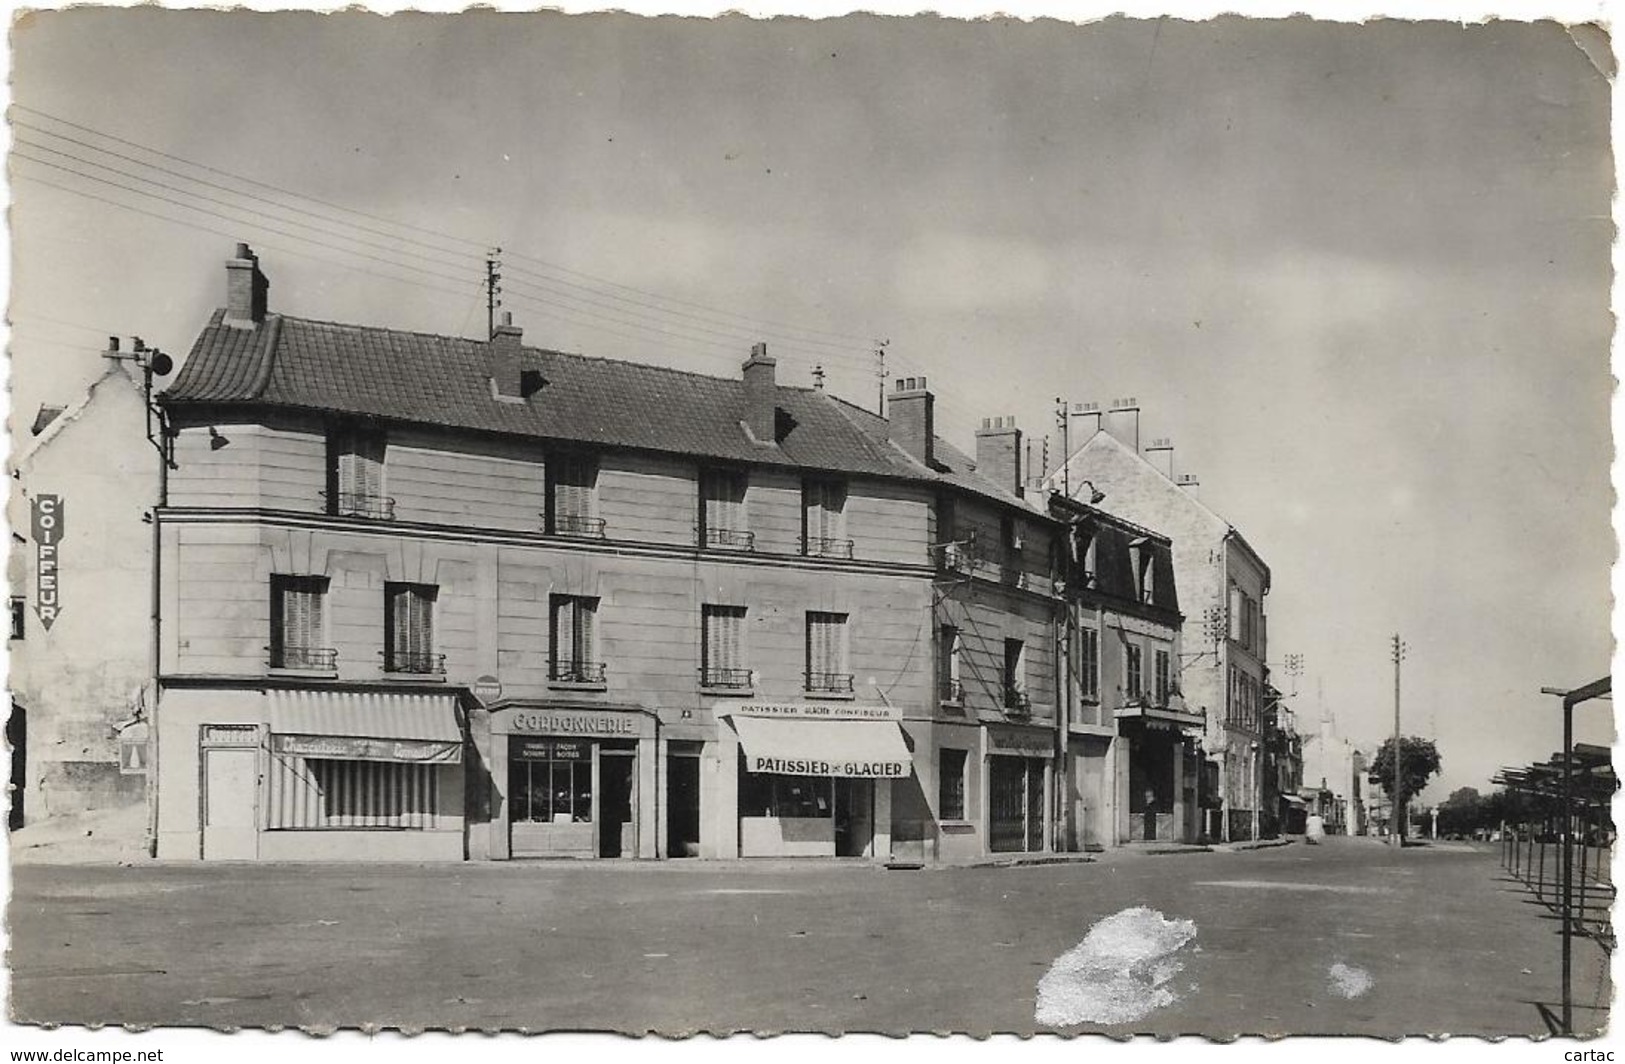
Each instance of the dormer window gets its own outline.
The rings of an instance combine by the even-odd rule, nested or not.
[[[327,512],[337,516],[359,517],[380,520],[392,520],[394,515],[394,500],[385,495],[385,461],[387,441],[383,431],[345,425],[328,434]]]
[[[1096,559],[1097,537],[1094,527],[1082,523],[1071,525],[1068,536],[1069,564],[1083,588],[1093,588],[1097,586],[1097,566]]]
[[[1130,546],[1131,569],[1134,582],[1134,591],[1137,601],[1143,604],[1153,604],[1155,596],[1155,572],[1154,557],[1149,540],[1143,536],[1132,541]]]
[[[589,455],[563,453],[552,456],[546,463],[547,488],[544,527],[548,534],[594,537],[601,538],[605,535],[605,522],[597,516],[597,460]]]

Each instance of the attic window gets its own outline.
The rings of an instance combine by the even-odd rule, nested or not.
[[[1130,543],[1131,564],[1135,582],[1136,596],[1142,604],[1152,604],[1155,596],[1155,573],[1154,556],[1148,539],[1140,537]]]

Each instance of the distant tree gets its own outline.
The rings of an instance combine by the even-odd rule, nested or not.
[[[1462,787],[1453,792],[1438,806],[1438,829],[1441,834],[1469,834],[1481,826],[1480,819],[1482,814],[1483,798],[1474,787]]]
[[[1404,810],[1410,799],[1420,792],[1440,769],[1441,760],[1433,742],[1422,738],[1406,736],[1401,738],[1399,765],[1400,769],[1399,793],[1389,797],[1399,803],[1401,831],[1406,823]],[[1394,742],[1389,738],[1379,749],[1370,769],[1370,781],[1391,792],[1394,787]]]

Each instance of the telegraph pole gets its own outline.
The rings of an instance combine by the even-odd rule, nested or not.
[[[487,340],[493,339],[495,335],[496,310],[501,302],[499,297],[501,290],[499,283],[501,276],[499,272],[501,247],[494,247],[488,254],[486,261],[486,278],[488,323]]]
[[[1061,436],[1061,467],[1063,474],[1063,494],[1070,499],[1070,464],[1069,460],[1071,456],[1069,441],[1069,415],[1066,401],[1061,397],[1056,397],[1055,401],[1057,406],[1056,416]]]
[[[1402,847],[1402,819],[1400,795],[1401,777],[1400,684],[1401,664],[1409,647],[1402,640],[1399,634],[1395,633],[1392,638],[1391,654],[1394,667],[1394,732],[1392,753],[1393,761],[1393,784],[1391,818],[1391,830],[1394,846]]]
[[[889,375],[885,363],[885,350],[889,345],[889,339],[876,340],[875,354],[877,362],[876,370],[878,398],[877,403],[877,413],[884,417],[885,413],[885,382]]]

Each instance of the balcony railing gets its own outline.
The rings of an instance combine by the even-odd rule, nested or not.
[[[701,540],[704,547],[748,551],[754,551],[754,533],[750,531],[723,528],[705,527],[702,532]]]
[[[940,699],[941,703],[962,704],[964,700],[964,689],[963,682],[958,679],[943,679],[940,684]]]
[[[553,518],[551,530],[554,534],[583,536],[599,538],[604,538],[606,533],[606,523],[604,519],[583,515],[563,513],[556,513]]]
[[[336,669],[337,650],[333,648],[324,648],[284,646],[270,650],[269,664],[270,668],[317,671],[332,671]]]
[[[939,552],[939,568],[944,571],[968,574],[974,570],[977,561],[973,545],[967,542],[951,542],[942,545]]]
[[[604,684],[606,679],[606,663],[562,659],[558,659],[550,663],[549,678],[552,682],[584,684]]]
[[[850,539],[803,537],[801,541],[802,553],[807,556],[851,559],[854,555],[854,541]]]
[[[1011,715],[1022,716],[1031,715],[1031,697],[1026,691],[1017,688],[1007,687],[1004,693],[1004,708]]]
[[[752,685],[751,670],[736,668],[719,668],[706,666],[701,669],[702,687],[722,689],[750,689]]]
[[[358,517],[376,520],[394,520],[395,500],[391,497],[356,493],[340,492],[332,497],[334,514],[338,516]]]
[[[806,676],[805,690],[810,693],[851,694],[854,690],[853,674],[847,674],[816,672],[808,672]]]
[[[385,651],[385,671],[391,673],[419,675],[436,675],[445,673],[445,655],[425,652],[394,650]]]

